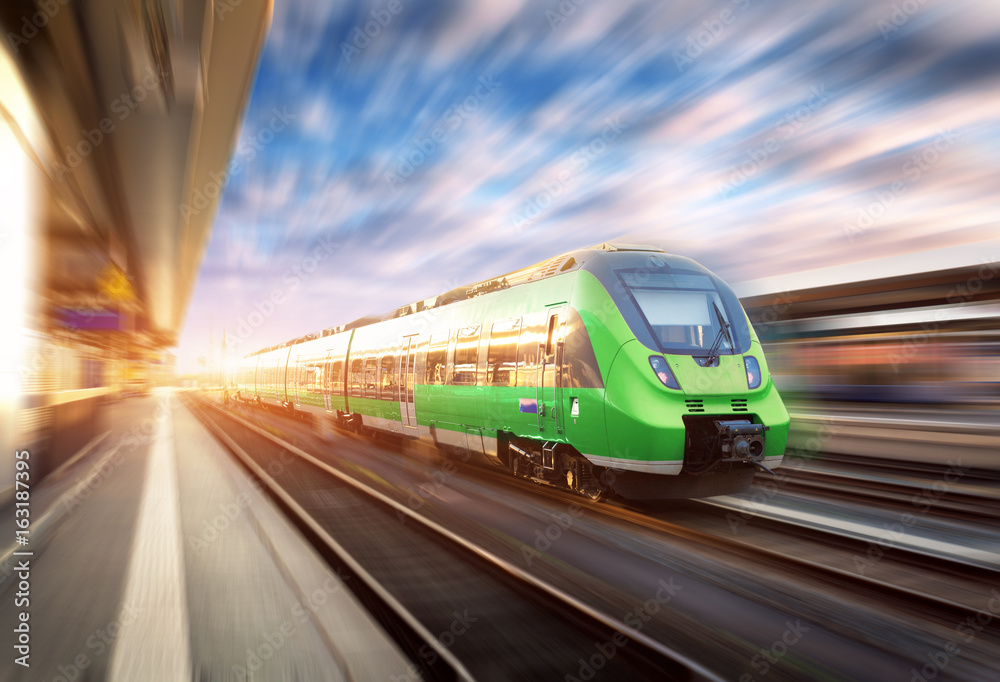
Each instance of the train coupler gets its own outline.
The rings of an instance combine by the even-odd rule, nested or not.
[[[727,455],[720,461],[727,462],[748,462],[768,470],[760,461],[763,457],[764,447],[764,434],[768,427],[761,424],[753,424],[747,420],[715,420],[714,424],[717,430],[719,450]]]

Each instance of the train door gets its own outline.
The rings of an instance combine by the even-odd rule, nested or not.
[[[537,416],[540,435],[547,436],[554,436],[562,433],[562,415],[559,407],[561,403],[560,368],[563,343],[561,342],[565,320],[565,305],[560,304],[548,307],[545,335],[540,344],[537,387],[538,395],[538,409]]]
[[[414,391],[417,344],[417,335],[403,337],[398,365],[399,369],[399,405],[402,425],[405,433],[409,431],[415,432],[417,428],[415,412]]]

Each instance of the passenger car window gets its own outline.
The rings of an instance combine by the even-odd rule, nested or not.
[[[479,350],[480,330],[478,326],[464,328],[458,331],[455,352],[453,381],[454,385],[476,385],[476,378]]]
[[[511,386],[516,385],[517,365],[517,347],[521,324],[521,319],[516,319],[494,323],[491,329],[487,361],[487,383],[492,385]]]

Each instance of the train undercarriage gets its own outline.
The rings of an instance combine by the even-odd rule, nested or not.
[[[513,437],[505,441],[507,467],[514,476],[569,490],[592,500],[602,499],[612,488],[613,471],[593,465],[570,446],[558,443],[542,442]]]
[[[687,431],[683,470],[677,475],[654,474],[605,467],[593,464],[570,445],[529,439],[502,432],[498,434],[496,459],[486,457],[494,464],[500,463],[515,477],[573,492],[593,501],[615,497],[635,501],[668,500],[738,493],[750,486],[756,468],[765,468],[760,461],[766,427],[741,419],[722,417],[702,417],[686,421]],[[323,439],[329,439],[340,429],[366,436],[404,440],[412,440],[396,432],[384,431],[365,425],[362,415],[338,411],[333,418],[319,418],[311,414],[313,426]],[[432,443],[446,457],[468,461],[473,452],[456,446]],[[259,404],[260,400],[248,399],[237,394],[235,398]],[[284,411],[295,412],[287,404]]]
[[[512,437],[505,441],[507,469],[515,476],[577,493],[591,500],[618,497],[630,500],[655,500],[678,499],[738,493],[746,489],[752,481],[762,447],[763,427],[741,421],[724,424],[716,433],[716,439],[710,443],[702,443],[695,439],[695,445],[685,452],[685,464],[680,474],[667,475],[617,469],[594,465],[569,445]]]

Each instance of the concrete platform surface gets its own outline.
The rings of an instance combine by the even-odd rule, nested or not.
[[[61,475],[31,488],[29,545],[8,549],[0,576],[0,611],[6,659],[0,667],[1,680],[43,680],[53,682],[188,680],[406,680],[411,664],[306,541],[169,389],[158,390],[153,396],[131,399],[106,407],[109,431]],[[1,529],[13,535],[14,508],[3,508]],[[27,635],[28,658],[15,648]],[[25,619],[29,632],[13,632]]]

